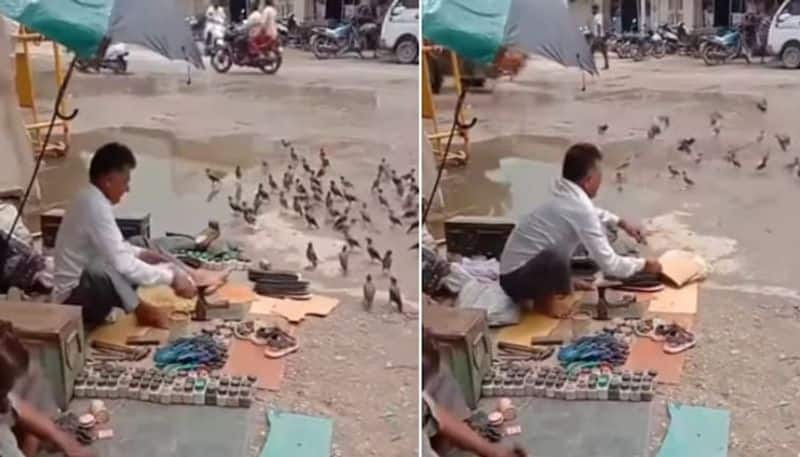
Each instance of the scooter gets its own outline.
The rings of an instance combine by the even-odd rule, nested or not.
[[[708,37],[702,46],[702,57],[705,63],[710,66],[719,65],[733,60],[739,57],[744,57],[749,64],[750,62],[749,57],[743,51],[743,43],[741,29],[737,28],[721,36],[716,36]]]
[[[207,18],[203,34],[204,34],[204,54],[207,56],[213,56],[218,48],[223,45],[224,38],[226,30],[226,26],[223,20],[215,15]]]
[[[128,65],[127,58],[129,54],[127,47],[124,43],[117,43],[111,45],[107,48],[105,56],[101,58],[86,59],[76,58],[76,68],[82,72],[88,72],[92,71],[99,72],[103,69],[111,70],[115,74],[123,74],[127,72]]]
[[[378,25],[372,22],[367,22],[361,25],[357,25],[352,21],[333,29],[329,28],[316,31],[315,38],[312,39],[312,51],[317,59],[326,59],[343,55],[350,52],[354,52],[363,58],[362,51],[366,51],[369,46],[369,36],[374,36],[378,29]]]

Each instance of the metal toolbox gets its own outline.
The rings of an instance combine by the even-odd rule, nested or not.
[[[475,216],[456,216],[445,221],[445,235],[448,254],[457,254],[465,257],[482,256],[499,259],[508,237],[515,226],[515,222],[506,218]]]
[[[144,214],[134,214],[117,217],[116,222],[122,233],[124,239],[128,239],[137,236],[142,236],[150,239],[150,213]],[[54,248],[58,231],[65,212],[63,209],[53,209],[44,213],[40,216],[40,220],[42,237],[42,243],[45,248]]]
[[[34,302],[0,301],[0,319],[11,322],[17,334],[30,353],[32,359],[39,363],[45,376],[54,389],[54,398],[60,408],[66,409],[72,396],[75,378],[85,365],[86,347],[80,307]]]
[[[469,309],[459,309],[442,306],[426,306],[423,310],[423,326],[429,330],[436,341],[439,348],[443,362],[447,362],[452,372],[463,392],[465,401],[470,408],[476,408],[480,395],[483,377],[489,370],[491,366],[491,345],[485,310]]]

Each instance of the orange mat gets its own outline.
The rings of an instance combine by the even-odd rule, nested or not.
[[[286,358],[272,359],[265,357],[264,348],[256,345],[249,341],[234,339],[229,349],[229,356],[225,366],[222,371],[232,376],[243,376],[254,375],[258,377],[257,388],[275,391],[279,391],[284,375]],[[287,330],[289,334],[294,335],[295,326],[289,326]]]
[[[668,354],[663,351],[663,343],[654,342],[648,338],[635,337],[625,368],[633,370],[647,370],[654,369],[658,371],[657,381],[666,384],[679,384],[681,378],[686,355],[691,350],[675,355]],[[692,328],[695,316],[684,314],[659,314],[654,316],[670,322],[675,322],[688,329]]]

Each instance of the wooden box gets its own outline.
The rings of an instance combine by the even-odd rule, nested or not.
[[[441,306],[426,306],[423,311],[423,325],[429,330],[439,346],[443,363],[447,363],[463,392],[465,401],[470,408],[476,408],[480,395],[483,377],[489,371],[491,364],[491,345],[486,315],[485,311],[473,309],[460,309]]]
[[[445,235],[448,254],[457,254],[465,257],[484,256],[488,258],[500,258],[507,239],[515,225],[514,221],[505,218],[474,216],[456,216],[445,221]]]
[[[80,307],[36,302],[0,301],[0,319],[11,322],[16,332],[31,355],[31,359],[37,361],[54,390],[54,397],[59,407],[65,410],[72,396],[75,378],[83,367],[87,353]]]
[[[134,214],[117,217],[116,221],[122,233],[124,239],[128,239],[137,236],[150,237],[150,213],[145,214]],[[40,220],[42,237],[42,243],[45,248],[53,248],[55,245],[58,229],[65,213],[64,209],[53,209],[44,213],[40,216]]]

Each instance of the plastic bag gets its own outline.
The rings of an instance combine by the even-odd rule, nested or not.
[[[465,59],[485,63],[493,62],[504,40],[507,19],[510,8],[510,0],[424,0],[422,6],[423,11],[422,22],[422,32],[424,38],[436,44],[450,49]]]
[[[462,308],[481,309],[485,310],[487,314],[488,325],[491,327],[510,325],[516,324],[520,322],[520,308],[505,293],[498,282],[487,283],[473,279],[462,285],[458,298],[458,306]]]

